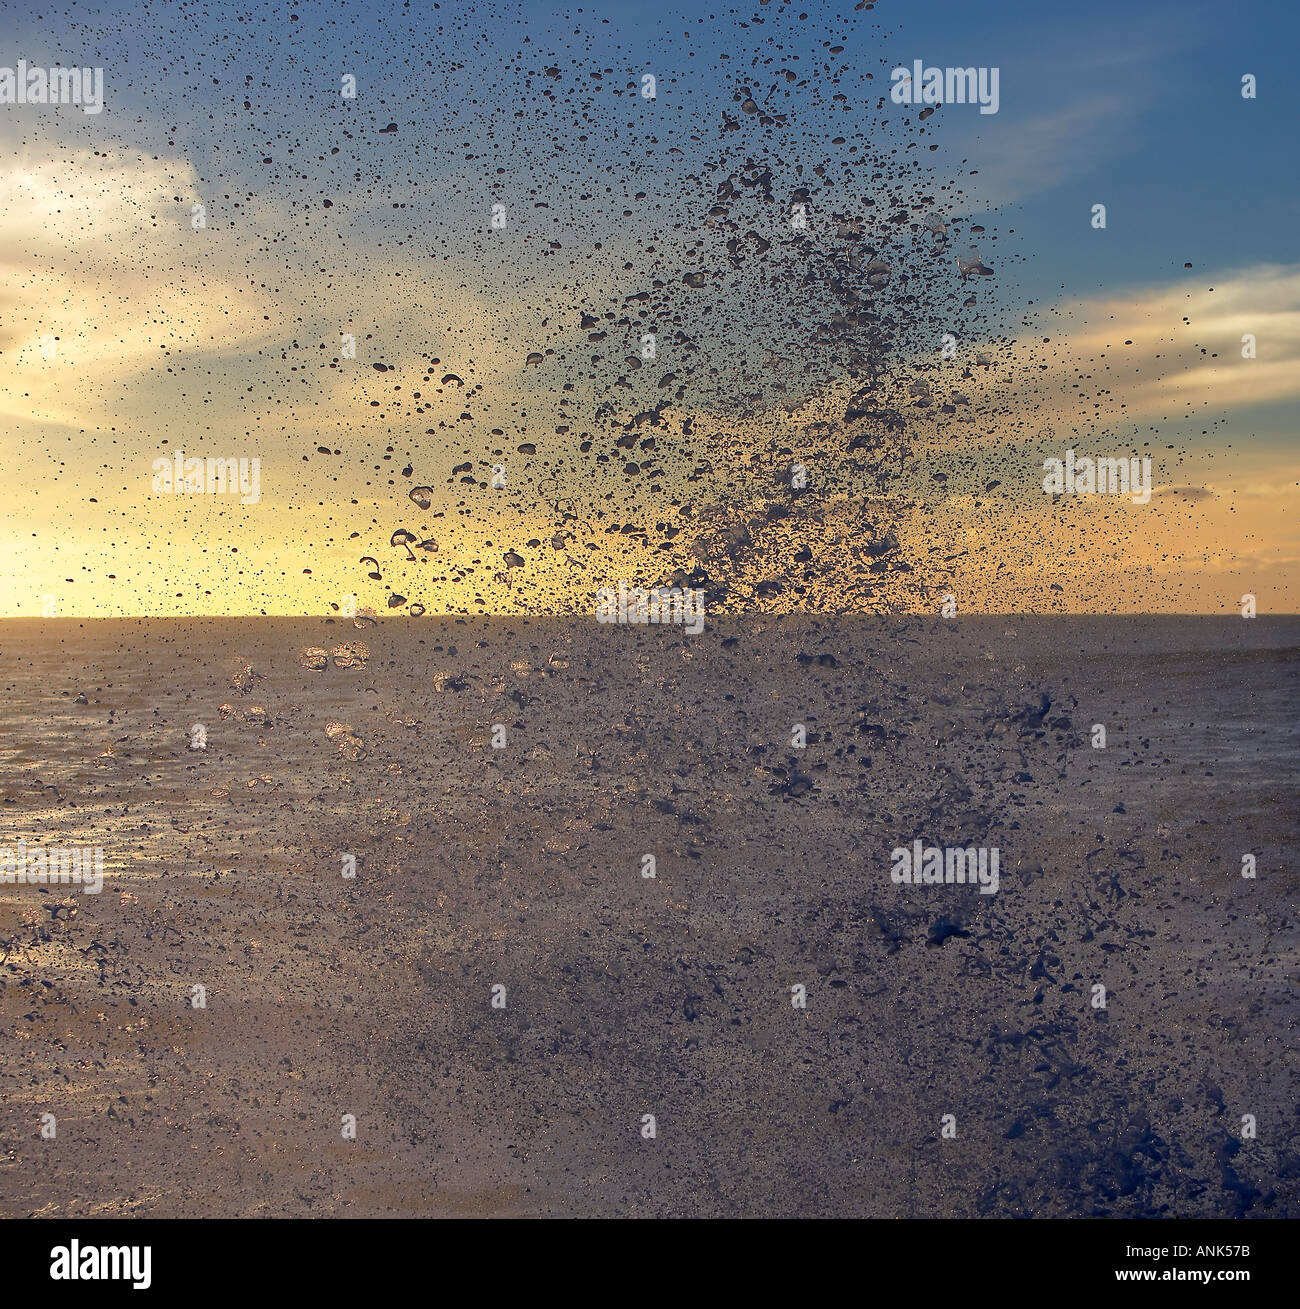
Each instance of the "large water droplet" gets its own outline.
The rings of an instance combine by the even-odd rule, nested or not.
[[[358,642],[337,644],[332,650],[332,659],[335,667],[343,669],[357,669],[364,668],[370,656],[370,651],[364,643]]]

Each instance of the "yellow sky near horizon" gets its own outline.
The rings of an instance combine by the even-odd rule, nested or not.
[[[501,406],[547,381],[522,368],[531,309],[445,262],[365,251],[367,278],[348,283],[342,304],[321,292],[319,249],[275,247],[265,234],[293,226],[270,200],[245,205],[238,227],[191,228],[195,173],[184,159],[108,158],[70,151],[56,162],[19,156],[0,162],[0,209],[7,235],[0,259],[0,472],[8,492],[0,544],[0,617],[328,613],[348,595],[384,613],[392,572],[391,529],[417,517],[376,425],[365,475],[302,457],[303,444],[341,445],[372,415],[368,339],[409,391],[432,351],[453,371],[472,352],[474,376]],[[1134,287],[1054,312],[1050,355],[1032,333],[969,383],[976,423],[923,421],[928,468],[957,467],[974,452],[999,491],[989,494],[954,473],[946,491],[929,484],[900,487],[894,512],[903,553],[946,561],[906,597],[907,608],[932,608],[939,591],[956,594],[961,612],[1235,612],[1244,593],[1256,594],[1260,613],[1300,610],[1300,459],[1293,438],[1251,443],[1249,411],[1300,396],[1300,265],[1220,270],[1204,279],[1215,291]],[[432,480],[438,498],[424,525],[440,542],[436,558],[404,573],[403,592],[429,608],[514,613],[537,605],[525,588],[492,583],[504,549],[551,534],[551,518],[514,498],[498,532],[490,515],[456,516],[459,495]],[[1148,506],[1102,496],[1057,504],[1040,489],[1043,453],[1129,454],[1136,431],[1151,442],[1156,492]],[[154,493],[153,461],[179,447],[189,455],[261,459],[261,499]],[[555,565],[556,609],[583,610],[628,561],[624,555]],[[332,341],[348,326],[357,330],[359,356],[352,369],[288,364],[286,343]],[[418,280],[441,310],[428,324],[410,324],[394,288]],[[845,489],[813,461],[808,476],[831,524],[844,508]],[[475,580],[416,589],[408,582],[484,561]],[[785,418],[793,441],[819,413],[816,402]],[[379,558],[386,582],[370,583],[360,556]],[[1193,444],[1160,423],[1213,431]],[[1094,409],[1078,401],[1079,377],[1100,396]],[[1258,358],[1241,358],[1240,337],[1255,334]],[[834,609],[833,592],[817,593],[805,605]],[[445,464],[462,456],[449,427]],[[782,577],[792,564],[774,554],[771,573]]]

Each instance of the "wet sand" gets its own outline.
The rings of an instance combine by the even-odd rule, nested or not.
[[[1296,1104],[1298,619],[714,619],[703,633],[601,626],[589,619],[400,621],[373,627],[286,620],[0,622],[2,840],[103,845],[104,891],[0,886],[0,1214],[19,1215],[561,1214],[903,1216],[1282,1216],[1295,1211],[1300,1135]],[[894,884],[889,852],[914,841],[999,848],[1001,889]],[[300,652],[362,641],[365,667],[303,668]],[[57,1116],[57,1138],[41,1139],[41,1114]],[[194,723],[206,729],[207,750],[188,749]],[[1242,1114],[1256,1116],[1258,1138],[1242,1140]]]

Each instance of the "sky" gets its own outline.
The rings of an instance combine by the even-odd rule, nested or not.
[[[0,103],[0,470],[7,492],[0,528],[0,617],[212,614],[583,610],[597,585],[710,560],[677,550],[703,523],[744,513],[743,469],[774,451],[807,456],[821,509],[770,538],[752,528],[749,559],[726,593],[730,607],[931,609],[951,593],[963,612],[1236,612],[1249,593],[1262,613],[1296,612],[1300,580],[1295,399],[1300,388],[1300,266],[1292,68],[1300,18],[1281,4],[879,3],[834,6],[263,4],[68,6],[8,16],[0,42],[0,66],[103,66],[105,107]],[[890,375],[875,386],[900,410],[918,377],[969,395],[974,423],[916,413],[895,473],[868,496],[822,422],[846,393],[832,346],[810,354],[802,334],[825,307],[797,286],[804,245],[774,247],[770,276],[750,254],[738,280],[679,310],[665,286],[729,232],[712,184],[739,160],[813,186],[816,240],[856,217],[892,268]],[[660,446],[630,466],[580,447],[626,398],[629,433],[651,369],[619,377],[584,342],[621,328],[637,350],[636,292],[673,318]],[[883,230],[886,190],[893,205],[924,200],[993,266],[960,328],[951,308],[969,293],[944,246],[944,272],[897,276],[931,239],[922,229],[907,249]],[[1045,495],[1041,460],[1069,449],[1153,459],[1150,501]],[[892,67],[996,67],[999,111],[947,104],[927,121],[887,99]],[[179,448],[187,456],[258,459],[257,495],[165,494],[154,487]],[[787,352],[805,365],[793,390],[735,409],[727,385]],[[846,589],[865,522],[906,566]],[[813,166],[872,157],[830,214]],[[756,577],[789,578],[802,529],[816,559],[777,599]],[[714,435],[712,463],[681,464],[682,426]],[[948,314],[961,343],[956,360],[932,358]],[[877,186],[880,210],[844,207]],[[641,525],[683,520],[687,536]],[[736,108],[752,86],[760,111]]]

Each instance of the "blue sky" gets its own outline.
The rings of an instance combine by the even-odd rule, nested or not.
[[[979,169],[1003,226],[1013,226],[1033,258],[1020,277],[1025,293],[1041,299],[1063,285],[1083,295],[1103,287],[1181,275],[1184,260],[1201,269],[1236,262],[1287,262],[1294,257],[1299,206],[1293,61],[1300,38],[1298,6],[1258,0],[1139,3],[1103,0],[1080,7],[1044,0],[994,0],[978,5],[880,0],[871,14],[849,12],[863,30],[842,57],[883,84],[879,60],[999,67],[1002,109],[992,117],[951,107],[935,162],[965,157]],[[546,4],[259,6],[256,21],[234,23],[240,5],[187,6],[184,21],[168,20],[166,8],[116,7],[138,21],[112,25],[121,33],[97,43],[110,71],[116,56],[132,71],[112,87],[116,103],[149,116],[163,86],[184,94],[186,104],[217,106],[222,97],[210,74],[236,77],[243,65],[219,58],[232,33],[265,32],[263,74],[296,75],[394,51],[428,58],[430,93],[472,82],[474,65],[448,73],[448,47],[434,35],[437,24],[468,17],[485,34],[481,47],[512,45],[526,30],[539,57],[560,53],[577,25],[596,35],[596,52],[644,47],[647,67],[674,65],[684,75],[708,61],[715,6],[600,0],[568,9]],[[36,60],[46,53],[84,59],[86,25],[75,9],[49,14],[9,14],[3,49]],[[1100,243],[1087,223],[1091,204],[1108,204],[1108,237]],[[145,41],[140,21],[151,12],[169,29],[167,40]],[[310,127],[312,110],[287,101],[284,121]],[[1242,100],[1239,79],[1247,71],[1259,78],[1258,100]],[[394,58],[391,73],[398,103],[410,73]],[[810,32],[830,11],[810,2]],[[775,27],[775,5],[750,9]],[[181,135],[199,138],[204,124],[179,124]],[[883,29],[879,40],[867,31],[873,21]],[[227,154],[225,168],[242,165]],[[193,64],[176,55],[189,49]]]
[[[48,526],[95,490],[41,482],[43,450],[71,448],[67,478],[121,468],[122,519],[138,512],[127,489],[152,442],[183,439],[194,416],[233,439],[270,441],[304,376],[276,368],[302,340],[324,340],[355,310],[394,357],[421,348],[453,357],[446,304],[464,290],[462,333],[505,344],[495,365],[523,359],[536,317],[569,313],[593,284],[620,296],[619,269],[653,224],[691,244],[705,218],[691,175],[748,80],[759,97],[781,63],[808,70],[808,90],[780,88],[811,160],[848,152],[883,119],[882,149],[904,144],[939,179],[960,181],[966,201],[941,200],[946,216],[986,226],[980,249],[997,273],[978,290],[1003,335],[1068,337],[1074,358],[1034,362],[1066,385],[1100,348],[1110,351],[1095,383],[1127,401],[1109,431],[1173,451],[1161,476],[1217,486],[1215,538],[1253,560],[1259,543],[1236,539],[1223,467],[1230,464],[1242,495],[1270,496],[1279,521],[1297,481],[1295,406],[1300,388],[1300,295],[1294,67],[1300,24],[1294,4],[1035,0],[879,0],[871,13],[825,6],[655,4],[618,0],[577,5],[386,3],[220,3],[11,13],[0,39],[0,64],[98,64],[105,67],[107,112],[0,112],[0,220],[7,223],[8,325],[0,325],[0,407],[18,439],[0,447],[11,483],[30,486],[33,522],[8,545],[24,569],[66,573],[53,548],[36,561],[30,542],[57,539]],[[917,132],[917,108],[888,102],[891,67],[997,67],[1000,112],[947,104]],[[549,63],[561,64],[569,83],[612,69],[585,122],[543,99]],[[532,255],[484,254],[482,215],[504,186]],[[560,286],[553,260],[533,257],[553,234],[570,250],[605,246],[582,285]],[[40,363],[33,342],[60,324],[79,385]],[[562,202],[535,216],[529,185],[555,190],[571,165],[571,190],[591,192],[589,211]],[[324,390],[299,408],[299,426],[341,421],[340,398]],[[189,203],[199,196],[212,208],[211,231],[200,243],[189,233]],[[659,98],[649,112],[626,84],[646,71],[659,77]],[[1300,542],[1281,542],[1267,565],[1300,573]],[[338,76],[356,69],[364,92],[353,105],[339,103]],[[1259,333],[1258,365],[1241,367],[1241,332]],[[652,137],[656,162],[634,170],[620,153],[633,140],[642,166]],[[184,364],[204,374],[201,408],[188,388]],[[814,68],[828,63],[848,69],[834,88]],[[1032,387],[1018,398],[1030,429],[1037,421]],[[653,215],[623,210],[639,186]],[[326,482],[301,498],[322,504],[338,483]],[[1242,99],[1242,75],[1257,78],[1257,98]],[[1093,205],[1106,205],[1106,230],[1090,225]],[[334,279],[332,299],[317,292],[322,269]],[[484,273],[476,299],[466,267]]]

